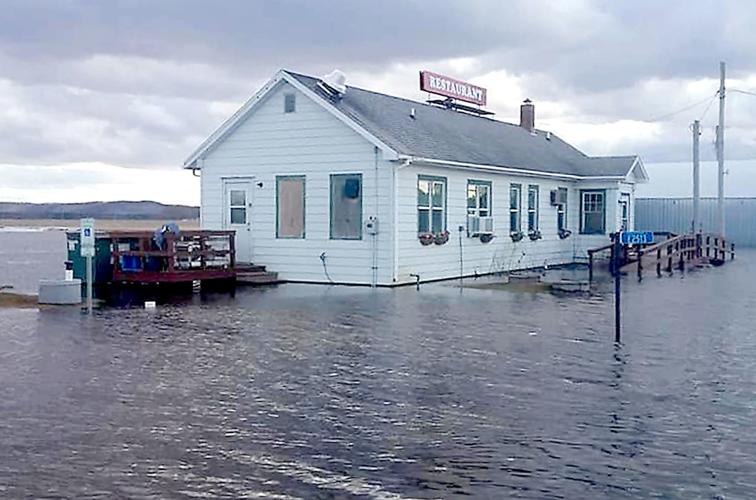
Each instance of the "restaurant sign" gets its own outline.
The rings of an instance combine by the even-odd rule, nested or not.
[[[442,75],[427,71],[420,71],[420,89],[427,92],[483,106],[486,104],[486,89]]]

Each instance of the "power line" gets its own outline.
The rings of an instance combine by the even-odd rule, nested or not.
[[[747,95],[754,96],[756,97],[756,92],[752,92],[738,89],[732,89],[731,87],[730,91]]]
[[[719,93],[719,91],[717,91],[711,98],[709,102],[703,112],[700,118],[699,117],[699,122],[703,121],[703,120],[711,106],[715,100]]]
[[[653,118],[646,120],[642,120],[648,122],[657,122],[676,115],[694,108],[717,96],[718,95],[718,91],[712,96],[708,96],[704,99],[700,100],[676,111],[657,116]]]

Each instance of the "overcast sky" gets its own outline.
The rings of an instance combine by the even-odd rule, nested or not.
[[[490,107],[501,120],[516,121],[519,103],[527,96],[536,103],[537,127],[553,131],[590,154],[640,154],[653,171],[655,163],[690,161],[690,121],[703,117],[702,158],[712,160],[719,60],[727,60],[729,88],[756,92],[756,3],[749,1],[505,1],[495,0],[267,1],[66,1],[4,0],[0,20],[0,200],[57,201],[148,198],[171,202],[199,203],[198,182],[180,169],[182,162],[203,139],[281,67],[321,76],[336,67],[346,72],[350,84],[420,100],[425,97],[417,88],[417,70],[426,68],[488,87]],[[726,156],[739,168],[755,172],[756,146],[756,96],[730,91],[727,100]],[[677,182],[676,176],[668,176],[653,189]],[[756,196],[756,174],[749,183]],[[695,103],[691,109],[668,116]]]

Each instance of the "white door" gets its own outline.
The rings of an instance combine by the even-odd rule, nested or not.
[[[242,263],[251,263],[253,246],[251,222],[252,214],[252,180],[230,180],[226,179],[224,183],[224,229],[236,231],[235,241],[236,261]]]

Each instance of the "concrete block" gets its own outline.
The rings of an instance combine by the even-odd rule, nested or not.
[[[81,287],[81,279],[75,279],[71,280],[40,280],[39,285],[38,304],[63,305],[76,305],[81,304],[82,300]]]

